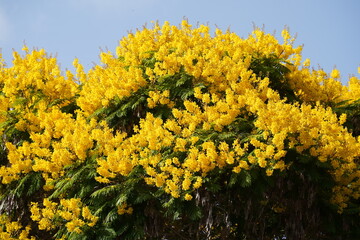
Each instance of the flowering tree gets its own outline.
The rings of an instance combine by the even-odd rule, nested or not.
[[[360,190],[359,143],[360,80],[352,76],[347,87],[341,84],[339,71],[335,69],[329,74],[310,68],[310,60],[302,60],[301,47],[293,47],[294,40],[285,29],[282,33],[283,43],[279,43],[275,37],[257,29],[245,40],[233,33],[216,29],[213,36],[207,26],[192,27],[186,20],[179,26],[155,24],[152,29],[145,28],[122,39],[115,56],[109,52],[100,53],[101,63],[86,73],[76,58],[74,62],[76,73],[62,73],[55,59],[41,50],[30,50],[24,46],[25,57],[14,52],[13,67],[8,67],[1,61],[0,82],[0,160],[1,200],[0,239],[283,239],[354,239],[359,237]]]

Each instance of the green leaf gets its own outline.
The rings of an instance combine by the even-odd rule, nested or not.
[[[93,112],[95,113],[91,114],[89,118],[91,118],[101,116],[107,113],[108,112],[108,108],[103,107],[101,108],[100,108]]]
[[[233,140],[236,136],[237,135],[233,132],[222,132],[218,135],[218,139],[223,141],[226,140]]]
[[[109,211],[104,220],[104,223],[111,223],[115,221],[115,220],[119,218],[119,214],[117,213],[117,209],[112,209],[114,210]]]
[[[238,174],[240,174],[241,184],[241,185],[243,188],[248,187],[250,187],[252,183],[252,179],[251,174],[247,171],[242,171]]]
[[[35,172],[31,172],[27,174],[18,182],[18,183],[15,189],[12,191],[14,195],[18,197],[31,196],[43,186],[43,179],[40,173]]]
[[[175,86],[178,87],[182,86],[183,85],[188,81],[192,79],[187,76],[188,75],[182,74],[180,79],[177,80]]]
[[[202,216],[202,212],[200,207],[193,204],[189,205],[191,206],[186,206],[187,212],[189,216],[189,217],[192,221],[196,221],[200,219]]]
[[[228,185],[230,187],[234,186],[238,181],[239,179],[239,174],[237,173],[232,173],[229,180]]]
[[[216,182],[215,183],[216,179],[215,181],[209,180],[209,185],[208,183],[207,189],[211,192],[215,193],[219,192],[222,188],[221,185]]]
[[[61,194],[65,194],[80,197],[85,197],[81,194],[87,195],[89,193],[84,191],[87,189],[91,192],[91,188],[83,188],[79,193],[79,188],[81,188],[82,184],[88,185],[90,181],[94,182],[93,178],[95,173],[94,165],[88,163],[88,164],[76,168],[72,165],[68,166],[67,173],[62,179],[58,180],[55,186],[55,191],[51,194],[49,198],[58,198]]]
[[[27,103],[28,99],[24,97],[20,97],[16,98],[16,99],[13,104],[15,105],[13,106],[20,105],[25,105]]]
[[[119,184],[115,184],[117,185],[112,185],[101,188],[102,189],[97,190],[90,195],[91,198],[95,198],[99,199],[110,196],[112,194],[119,191],[121,189],[121,185]]]
[[[139,194],[135,199],[133,202],[135,203],[133,204],[137,204],[145,202],[153,198],[153,197],[149,192],[145,192],[146,191],[139,193]]]
[[[128,195],[124,193],[121,193],[118,197],[116,202],[116,206],[119,206],[127,201],[128,197]]]

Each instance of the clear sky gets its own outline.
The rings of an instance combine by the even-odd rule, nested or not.
[[[57,54],[58,60],[63,70],[68,69],[73,70],[72,63],[76,56],[86,69],[90,69],[94,63],[99,63],[100,48],[109,50],[114,53],[119,40],[130,31],[134,32],[137,28],[141,29],[144,24],[156,20],[161,23],[168,21],[174,25],[178,25],[185,16],[191,24],[207,24],[213,29],[217,27],[223,30],[229,29],[242,37],[246,37],[253,30],[253,26],[263,27],[266,32],[275,34],[279,40],[281,31],[287,25],[291,33],[297,35],[296,45],[304,45],[303,58],[311,58],[311,65],[316,69],[320,67],[329,72],[335,67],[340,70],[343,82],[346,83],[350,75],[359,76],[357,69],[360,65],[360,0],[220,0],[86,0],[0,0],[0,47],[7,64],[11,66],[12,56],[12,50],[21,51],[24,41],[29,48],[44,48],[48,53]]]

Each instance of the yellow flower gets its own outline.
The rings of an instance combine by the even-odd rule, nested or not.
[[[128,214],[132,214],[133,210],[133,208],[128,206],[126,203],[125,203],[121,204],[121,205],[117,207],[117,211],[119,215]]]
[[[185,194],[184,198],[187,202],[188,201],[192,200],[193,197],[189,194]]]
[[[186,191],[187,190],[189,190],[191,184],[191,180],[189,178],[185,178],[182,184],[182,189]]]
[[[266,172],[267,177],[268,176],[272,176],[273,172],[273,169],[267,169]]]
[[[308,67],[309,67],[311,62],[310,63],[310,59],[307,58],[303,63],[303,66]]]
[[[333,69],[330,75],[332,79],[333,78],[336,79],[340,78],[340,74],[339,70],[335,69]]]
[[[197,189],[201,187],[202,183],[202,178],[200,177],[196,177],[196,180],[194,184],[193,185],[194,189]]]

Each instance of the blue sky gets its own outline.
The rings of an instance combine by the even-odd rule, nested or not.
[[[357,69],[360,65],[360,0],[304,0],[300,1],[290,0],[223,0],[219,1],[205,0],[67,0],[0,0],[0,46],[4,58],[8,65],[11,65],[13,49],[20,51],[24,43],[29,47],[43,48],[49,53],[56,55],[63,70],[68,69],[73,70],[72,61],[76,56],[86,69],[90,69],[94,63],[99,63],[100,48],[114,52],[119,40],[130,31],[135,31],[147,22],[149,27],[152,20],[167,21],[177,26],[185,16],[193,24],[207,24],[214,30],[216,26],[224,30],[228,28],[245,38],[253,29],[254,25],[261,27],[268,33],[275,33],[279,40],[281,31],[285,26],[289,27],[291,33],[297,35],[296,45],[304,45],[303,58],[311,58],[311,65],[316,69],[320,67],[329,72],[335,67],[339,69],[342,75],[342,81],[346,83],[350,75],[359,76]]]

